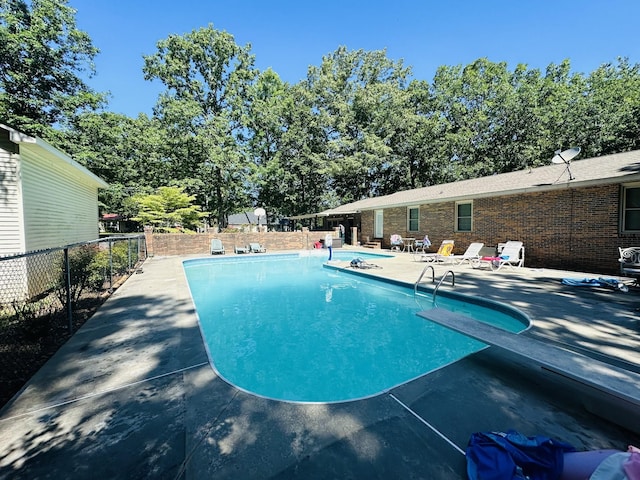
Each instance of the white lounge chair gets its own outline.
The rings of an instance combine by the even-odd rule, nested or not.
[[[215,239],[215,238],[211,240],[211,254],[225,254],[225,250],[221,240],[219,239]]]
[[[454,240],[443,240],[437,252],[435,253],[420,254],[420,261],[433,262],[443,262],[447,260],[452,254],[454,246]]]
[[[465,252],[461,255],[451,255],[451,261],[459,266],[465,262],[471,264],[473,260],[480,258],[480,250],[484,247],[484,243],[479,243],[471,243]]]
[[[266,252],[266,248],[259,243],[249,243],[249,250],[253,253],[262,253]]]
[[[504,246],[499,256],[489,257],[482,257],[471,262],[473,267],[476,268],[484,264],[489,264],[491,270],[496,271],[501,269],[505,264],[512,268],[521,267],[524,263],[524,249],[523,242],[517,241],[509,241],[504,244]]]

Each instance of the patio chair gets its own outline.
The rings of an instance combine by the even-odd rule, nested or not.
[[[225,249],[220,239],[215,239],[215,238],[211,240],[211,254],[225,254]]]
[[[630,277],[634,279],[634,286],[638,286],[640,278],[640,247],[626,247],[628,248],[618,247],[619,251],[619,255],[620,271],[621,275]]]
[[[428,253],[420,255],[420,261],[431,262],[443,262],[447,260],[451,255],[453,251],[454,245],[454,240],[443,240],[437,252],[435,253]]]
[[[245,254],[250,252],[250,248],[247,246],[240,247],[234,246],[234,252],[237,254]]]
[[[423,239],[419,239],[414,242],[414,252],[418,253],[417,252],[421,250],[423,254],[427,254],[426,249],[430,247],[431,246],[431,242],[427,235],[425,235]]]
[[[480,258],[480,250],[484,247],[484,243],[471,243],[465,252],[461,255],[451,255],[450,259],[454,264],[460,265],[467,261],[470,265],[473,260]]]
[[[517,241],[509,241],[504,244],[504,246],[499,256],[487,257],[482,257],[476,260],[471,261],[473,267],[476,268],[484,264],[489,264],[491,270],[496,271],[501,269],[505,264],[512,268],[521,267],[524,263],[524,249],[523,242]]]
[[[255,253],[264,253],[266,252],[266,248],[259,243],[249,243],[249,248],[250,252]]]
[[[394,234],[390,236],[391,251],[392,250],[396,250],[400,251],[402,249],[403,245],[403,241],[401,236],[397,234]]]

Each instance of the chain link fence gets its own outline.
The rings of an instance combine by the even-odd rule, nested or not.
[[[105,238],[58,248],[0,257],[0,406],[7,402],[52,354],[88,319],[116,287],[133,273],[139,270],[147,255],[144,235]]]

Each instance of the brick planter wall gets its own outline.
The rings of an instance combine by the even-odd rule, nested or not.
[[[255,233],[219,233],[197,234],[162,234],[154,233],[150,230],[145,230],[145,235],[147,239],[148,256],[164,256],[194,254],[210,254],[211,239],[216,238],[221,239],[227,253],[234,253],[234,246],[242,247],[252,243],[261,243],[268,251],[303,250],[313,248],[313,242],[320,238],[324,238],[327,232],[277,232]]]

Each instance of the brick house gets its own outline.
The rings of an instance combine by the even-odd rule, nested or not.
[[[455,253],[462,253],[471,242],[482,242],[489,247],[508,240],[524,241],[527,266],[607,273],[618,273],[618,247],[640,245],[640,150],[574,161],[570,165],[558,164],[398,192],[389,195],[357,201],[318,214],[332,221],[349,216],[355,217],[360,242],[377,241],[387,248],[391,234],[420,238],[428,234],[435,248],[445,239],[455,239]]]

